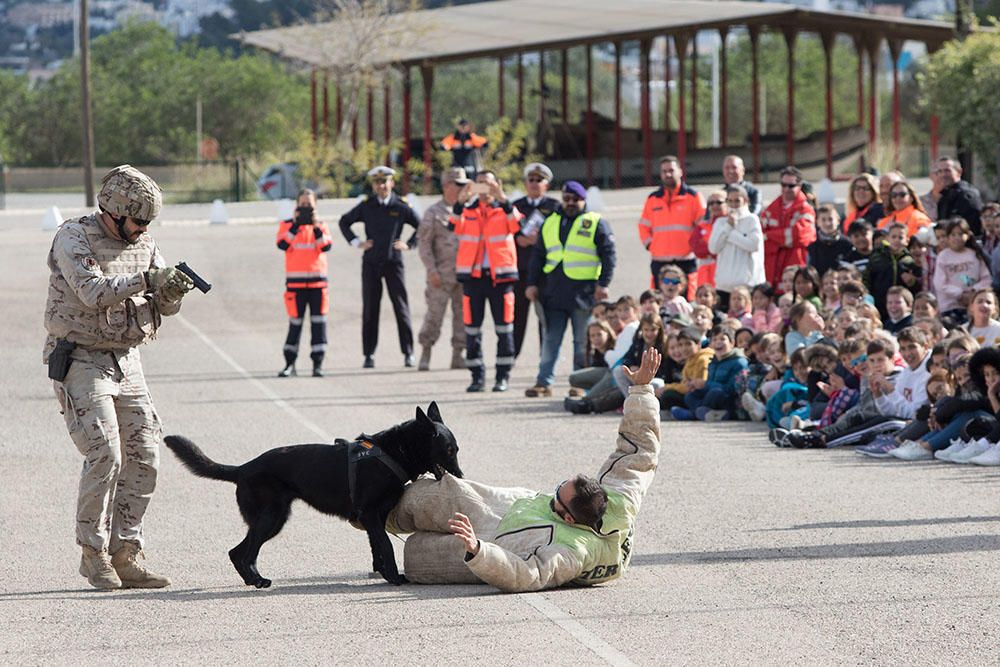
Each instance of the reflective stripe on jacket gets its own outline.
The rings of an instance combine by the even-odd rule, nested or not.
[[[692,231],[705,211],[705,203],[701,194],[682,183],[676,191],[668,192],[662,187],[648,196],[639,223],[639,232],[640,240],[650,253],[654,261],[662,261],[694,258],[689,239]]]
[[[482,273],[484,254],[487,259],[494,283],[512,282],[518,280],[519,276],[517,267],[516,250],[513,234],[520,230],[519,220],[520,214],[513,207],[509,214],[500,206],[477,201],[475,205],[463,207],[460,216],[452,215],[450,219],[459,242],[456,260],[456,276],[460,282],[480,277]]]
[[[323,287],[327,285],[327,264],[326,251],[332,246],[332,239],[325,223],[317,221],[315,225],[301,225],[296,234],[291,235],[292,220],[285,220],[280,223],[277,233],[276,242],[285,253],[286,287],[296,287],[300,288]],[[320,232],[317,239],[316,228],[319,228]]]
[[[560,227],[562,216],[557,211],[547,217],[542,226],[542,237],[546,250],[546,260],[543,270],[545,274],[551,273],[561,262],[566,276],[571,279],[593,281],[601,276],[602,265],[595,240],[596,230],[601,218],[597,212],[586,212],[576,217],[571,226],[565,245],[560,242]]]

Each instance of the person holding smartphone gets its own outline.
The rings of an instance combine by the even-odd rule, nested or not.
[[[332,239],[326,225],[316,217],[316,193],[309,189],[302,189],[298,194],[297,205],[292,218],[281,222],[278,229],[276,245],[285,255],[286,281],[285,304],[289,319],[289,326],[283,350],[285,366],[279,373],[279,378],[296,375],[295,363],[297,359],[305,312],[309,309],[311,327],[310,356],[313,363],[313,377],[320,377],[324,374],[322,368],[327,342],[326,326],[329,303],[326,254],[332,246]]]

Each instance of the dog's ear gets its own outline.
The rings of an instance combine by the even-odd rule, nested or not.
[[[432,401],[428,408],[427,415],[431,420],[440,424],[444,423],[442,418],[436,401]]]
[[[426,414],[421,407],[417,406],[416,409],[416,421],[420,424],[434,428],[434,423]]]

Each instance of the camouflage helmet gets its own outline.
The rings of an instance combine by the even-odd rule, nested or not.
[[[126,216],[138,220],[151,221],[159,215],[162,202],[161,191],[158,185],[148,176],[128,164],[113,168],[103,177],[101,189],[97,197],[98,202],[102,209],[114,216],[122,217]]]

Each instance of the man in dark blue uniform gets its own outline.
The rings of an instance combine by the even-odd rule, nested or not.
[[[384,279],[394,311],[405,367],[414,367],[413,350],[413,339],[404,274],[402,251],[416,246],[416,231],[420,221],[410,206],[393,192],[395,171],[388,167],[379,165],[367,173],[374,193],[340,218],[339,227],[345,238],[351,245],[364,251],[362,266],[362,328],[364,368],[374,368],[374,355],[378,340],[379,312]],[[350,228],[357,222],[364,222],[364,242]],[[414,232],[406,243],[401,238],[404,223],[414,227]]]
[[[521,229],[515,236],[519,280],[514,286],[514,341],[515,357],[519,357],[526,332],[529,312],[532,308],[532,302],[525,296],[526,280],[529,272],[532,248],[536,244],[543,220],[558,207],[560,202],[546,195],[553,175],[549,167],[544,164],[535,162],[527,165],[523,172],[526,195],[513,202],[513,206],[522,214]],[[539,341],[543,336],[543,323],[539,317]],[[536,313],[541,315],[540,307]]]

